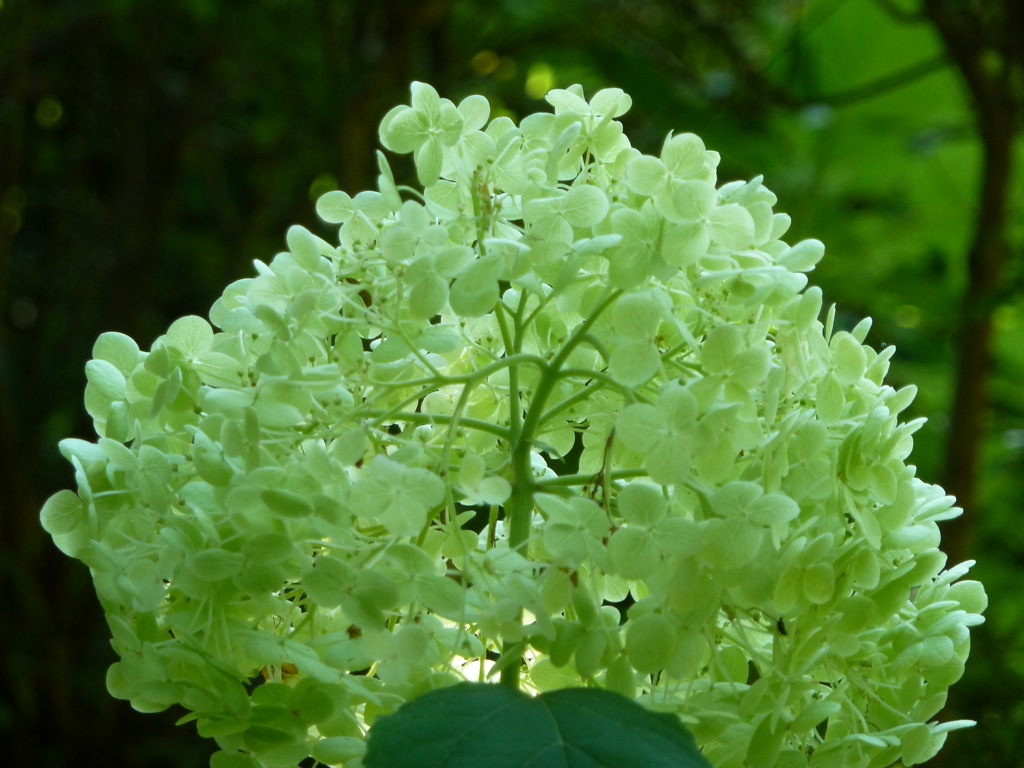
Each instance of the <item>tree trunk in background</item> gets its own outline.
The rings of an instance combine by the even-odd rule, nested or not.
[[[988,400],[988,384],[992,362],[992,320],[1007,254],[1006,215],[1012,169],[1012,151],[1016,130],[1016,109],[1007,62],[994,66],[986,59],[998,49],[984,27],[985,21],[974,14],[971,6],[950,3],[945,0],[926,0],[925,11],[942,37],[949,54],[963,77],[973,106],[983,149],[983,164],[974,233],[968,259],[968,281],[959,314],[955,395],[949,432],[943,481],[946,491],[956,497],[965,514],[944,526],[943,547],[953,565],[971,557],[972,535],[978,513],[977,494],[979,461],[983,445]]]
[[[978,479],[988,411],[988,393],[992,362],[993,311],[996,307],[1008,249],[1006,229],[1017,112],[1007,62],[998,73],[986,66],[985,55],[996,51],[996,41],[983,28],[984,20],[973,15],[970,6],[955,7],[944,0],[926,0],[925,11],[943,38],[947,50],[963,76],[973,107],[983,151],[975,229],[968,257],[967,285],[959,312],[955,393],[949,430],[943,482],[946,491],[956,497],[965,514],[944,525],[942,547],[951,566],[970,558],[973,553],[973,535],[980,512],[978,504]],[[973,713],[961,711],[964,691],[954,686],[941,714],[942,719],[956,719]],[[932,761],[936,768],[951,766],[954,754],[945,748]],[[1005,3],[1009,22],[1017,18],[1016,0]],[[1011,36],[1013,24],[1007,23]],[[1008,31],[1001,28],[1000,37]]]
[[[946,524],[942,543],[952,565],[971,557],[973,530],[978,513],[978,478],[988,403],[988,385],[992,360],[992,314],[1007,251],[1005,232],[1006,205],[1011,171],[1012,131],[1000,130],[985,138],[981,201],[976,217],[976,229],[969,256],[967,289],[960,313],[955,395],[951,416],[944,473],[944,489],[955,497],[965,512],[962,516]]]

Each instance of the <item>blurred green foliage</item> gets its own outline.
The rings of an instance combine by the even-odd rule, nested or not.
[[[909,2],[857,0],[723,0],[717,4],[676,0],[444,0],[357,2],[350,0],[5,0],[0,7],[0,455],[3,485],[0,525],[0,641],[5,675],[0,687],[0,753],[14,765],[204,766],[211,745],[172,724],[177,714],[141,715],[107,696],[103,679],[114,654],[86,570],[53,549],[36,521],[41,499],[71,481],[55,443],[67,436],[91,437],[81,400],[89,348],[100,331],[121,330],[147,345],[178,315],[203,314],[226,283],[252,273],[250,261],[281,250],[286,225],[299,222],[324,233],[310,200],[336,186],[353,193],[373,185],[377,121],[405,97],[410,79],[428,80],[453,100],[479,91],[512,117],[536,110],[545,90],[580,81],[588,92],[608,84],[624,88],[635,99],[625,127],[641,150],[656,153],[669,129],[694,131],[722,155],[722,181],[762,174],[794,221],[793,238],[819,237],[830,251],[812,278],[840,308],[839,324],[847,329],[866,314],[876,318],[869,343],[898,346],[890,383],[921,385],[909,417],[928,416],[914,455],[921,478],[941,483],[958,350],[955,341],[976,210],[982,149],[971,100],[932,23],[902,18]],[[1024,188],[1018,172],[1012,177],[1007,236],[1011,257],[993,306],[994,346],[972,549],[993,604],[947,716],[976,718],[979,728],[956,734],[944,752],[946,764],[1015,765],[1024,744],[1024,600],[1018,587],[1024,561],[1024,529],[1016,522],[1024,487]]]

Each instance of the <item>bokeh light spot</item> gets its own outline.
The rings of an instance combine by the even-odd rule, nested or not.
[[[911,329],[919,326],[922,318],[921,310],[917,307],[912,305],[904,305],[897,308],[894,314],[894,319],[897,325],[902,328]]]
[[[338,179],[333,173],[325,172],[318,175],[312,182],[309,188],[308,193],[309,199],[315,202],[324,194],[338,189]]]
[[[495,72],[499,67],[501,63],[501,59],[493,50],[485,49],[473,56],[470,62],[470,66],[474,74],[480,76],[486,76]]]
[[[64,113],[63,106],[55,97],[47,96],[42,99],[37,106],[35,114],[36,121],[39,126],[45,128],[51,128],[60,122]]]
[[[33,326],[36,322],[38,318],[38,309],[36,305],[30,298],[23,297],[14,300],[11,305],[9,314],[12,325],[19,330],[25,330]]]
[[[543,98],[547,92],[553,88],[555,83],[554,72],[550,66],[543,62],[538,62],[530,66],[528,71],[525,86],[525,92],[530,98],[537,99]]]

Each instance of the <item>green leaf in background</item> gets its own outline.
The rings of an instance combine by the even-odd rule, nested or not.
[[[699,752],[691,735],[672,714],[652,712],[619,694],[595,688],[569,688],[545,693],[533,698],[506,685],[465,683],[431,692],[406,704],[393,715],[381,717],[371,729],[364,764],[366,768],[598,768],[629,768],[710,768],[710,764]]]

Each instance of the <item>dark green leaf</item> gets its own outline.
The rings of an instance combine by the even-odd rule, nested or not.
[[[690,733],[670,714],[652,712],[621,695],[597,688],[570,688],[546,693],[533,698],[508,686],[466,683],[430,692],[402,707],[395,714],[379,718],[370,732],[365,768],[610,768],[640,767],[649,768],[711,768],[707,760],[700,754]]]

